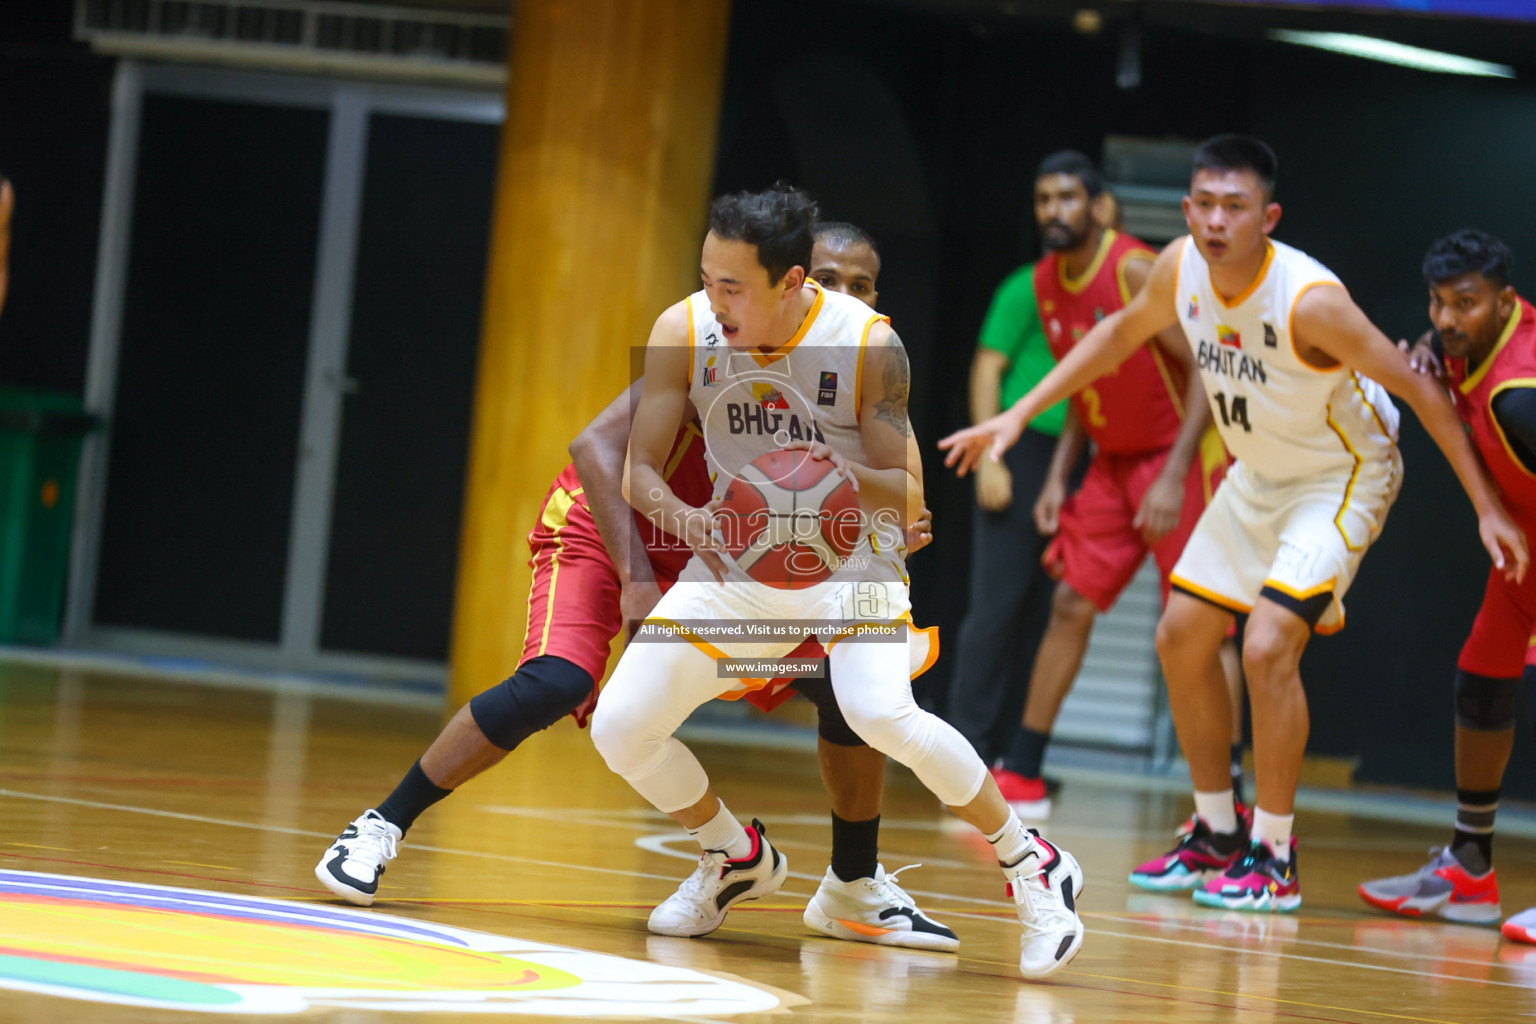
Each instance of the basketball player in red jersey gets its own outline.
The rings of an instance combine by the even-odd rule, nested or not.
[[[647,615],[692,554],[689,548],[635,513],[622,497],[621,477],[639,386],[638,381],[593,421],[571,445],[573,462],[555,479],[529,539],[534,573],[524,651],[516,674],[463,707],[387,799],[358,818],[327,851],[316,869],[317,878],[341,898],[365,907],[373,902],[379,879],[416,817],[462,784],[498,763],[527,737],[571,714],[583,729],[596,703],[614,635]],[[794,688],[756,690],[746,698],[768,711],[799,691],[818,706],[819,763],[832,803],[832,863],[804,918],[809,926],[836,938],[950,951],[959,943],[952,930],[928,918],[878,862],[878,834],[886,757],[868,746],[847,726],[826,680],[800,680]],[[852,224],[832,223],[817,226],[811,275],[825,287],[875,303],[880,260],[872,238]],[[669,484],[684,501],[703,506],[713,493],[698,428],[690,423],[679,432],[667,463]],[[906,536],[910,552],[931,542],[931,521],[926,511]],[[826,657],[813,639],[790,657]]]
[[[1423,261],[1434,330],[1423,336],[1410,357],[1415,368],[1444,379],[1511,516],[1528,535],[1536,534],[1536,310],[1512,287],[1513,257],[1506,245],[1482,231],[1462,230],[1436,241]],[[1536,574],[1516,583],[1495,569],[1489,573],[1483,603],[1459,657],[1454,683],[1456,699],[1455,758],[1458,810],[1451,841],[1415,874],[1366,882],[1358,890],[1369,904],[1411,917],[1431,915],[1462,923],[1496,923],[1501,915],[1498,885],[1492,862],[1493,829],[1504,773],[1512,750],[1517,720],[1517,695],[1522,679],[1536,680]],[[1513,916],[1503,927],[1507,938],[1536,943],[1536,909]]]
[[[1226,454],[1215,431],[1189,346],[1177,326],[1075,395],[1034,513],[1040,532],[1056,535],[1044,555],[1047,567],[1058,580],[1049,625],[1037,652],[1022,725],[996,776],[1004,795],[1024,814],[1043,817],[1050,805],[1040,768],[1054,721],[1082,663],[1096,614],[1110,610],[1149,552],[1157,560],[1166,601],[1170,572],[1226,468]],[[1039,167],[1035,188],[1036,215],[1047,252],[1035,268],[1034,288],[1052,352],[1060,361],[1098,321],[1122,308],[1146,281],[1157,253],[1143,242],[1096,222],[1092,209],[1106,195],[1099,171],[1083,154],[1065,150],[1048,156]],[[1079,491],[1067,497],[1068,476],[1090,438],[1095,451]]]

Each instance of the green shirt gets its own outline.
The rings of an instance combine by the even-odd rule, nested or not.
[[[1001,385],[1000,408],[1005,411],[1033,388],[1056,364],[1048,343],[1039,313],[1033,280],[1035,264],[1029,264],[1010,274],[998,287],[981,329],[978,345],[1001,353],[1009,359],[1009,366]],[[1029,427],[1052,436],[1059,436],[1064,426],[1067,402],[1064,400],[1033,419]]]

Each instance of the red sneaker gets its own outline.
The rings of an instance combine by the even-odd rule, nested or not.
[[[1496,924],[1501,916],[1499,891],[1495,872],[1491,869],[1482,875],[1471,875],[1448,848],[1435,848],[1429,863],[1412,874],[1361,883],[1358,889],[1360,897],[1373,906],[1407,916],[1435,915],[1444,919],[1463,923]]]
[[[1027,777],[1003,767],[994,767],[990,771],[1004,798],[1021,818],[1043,819],[1050,815],[1051,803],[1043,777]]]

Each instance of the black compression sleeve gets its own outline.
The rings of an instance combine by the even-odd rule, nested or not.
[[[1513,387],[1498,393],[1492,400],[1493,414],[1516,456],[1528,472],[1536,473],[1536,387]]]

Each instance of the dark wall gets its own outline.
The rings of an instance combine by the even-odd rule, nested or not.
[[[1435,236],[1468,223],[1487,227],[1536,260],[1536,226],[1523,185],[1536,156],[1536,90],[1528,84],[1425,74],[1273,44],[1165,28],[1146,29],[1139,90],[1116,89],[1114,38],[1080,36],[1061,26],[1015,19],[962,18],[854,1],[820,9],[815,33],[766,0],[736,0],[716,191],[763,186],[782,176],[812,191],[830,217],[862,223],[883,246],[881,303],[913,354],[915,424],[922,440],[936,543],[912,561],[914,614],[922,623],[938,623],[952,644],[966,603],[970,493],[941,465],[932,441],[966,421],[966,378],[977,329],[996,282],[1037,250],[1027,194],[1036,162],[1049,151],[1073,146],[1097,158],[1107,133],[1198,139],[1222,131],[1249,131],[1269,139],[1281,155],[1284,216],[1277,236],[1314,254],[1339,273],[1363,307],[1393,337],[1417,335],[1426,322],[1418,259]],[[1313,707],[1313,751],[1360,758],[1360,778],[1441,787],[1452,784],[1449,684],[1457,650],[1479,602],[1487,566],[1467,499],[1411,412],[1403,409],[1407,483],[1390,525],[1348,598],[1349,628],[1338,638],[1317,642],[1303,667]],[[953,653],[919,683],[919,697],[941,707]],[[1536,776],[1518,753],[1509,789]]]
[[[0,23],[16,14],[18,20],[0,29],[0,173],[13,182],[17,201],[12,227],[10,294],[0,319],[0,382],[80,392],[84,384],[107,142],[112,64],[67,41],[68,18],[60,20],[42,8],[69,13],[70,3],[39,4],[29,17],[25,2],[18,11],[8,8]]]

